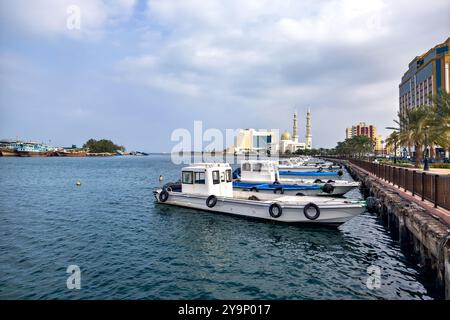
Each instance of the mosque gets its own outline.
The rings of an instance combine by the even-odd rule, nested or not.
[[[298,129],[298,117],[297,112],[294,112],[293,125],[293,129],[292,138],[290,133],[286,130],[281,136],[279,147],[279,151],[281,154],[288,153],[293,153],[299,150],[312,149],[312,145],[311,122],[311,115],[310,110],[308,107],[306,118],[306,129],[305,142],[299,142]]]

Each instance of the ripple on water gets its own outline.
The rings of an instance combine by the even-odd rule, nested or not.
[[[424,299],[441,298],[428,289],[427,281],[414,265],[409,264],[394,241],[375,217],[367,213],[360,215],[337,229],[315,227],[278,225],[185,209],[154,205],[151,190],[161,184],[157,181],[160,173],[167,179],[178,179],[180,166],[173,165],[165,155],[138,158],[46,158],[38,159],[0,158],[0,298],[5,299],[293,299]],[[66,269],[69,264],[79,265],[82,271],[82,290],[72,292],[66,288]],[[381,289],[370,290],[366,287],[367,269],[371,265],[380,266],[382,273]],[[81,188],[74,185],[77,180],[83,181]],[[361,196],[353,191],[352,196]]]

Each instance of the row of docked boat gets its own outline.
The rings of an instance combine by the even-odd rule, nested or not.
[[[76,148],[56,148],[40,143],[29,142],[13,141],[2,141],[0,144],[0,156],[9,156],[32,157],[49,157],[53,156],[68,157],[83,157],[87,155],[87,153],[85,150]]]
[[[338,197],[359,186],[358,182],[331,179],[325,180],[315,178],[307,179],[303,177],[289,178],[283,178],[277,162],[260,160],[246,160],[241,163],[239,168],[233,172],[231,166],[226,163],[198,163],[182,168],[180,181],[175,183],[169,183],[160,188],[156,188],[153,192],[156,203],[185,207],[219,213],[223,213],[246,217],[289,223],[316,223],[337,226],[365,211],[365,201],[358,199],[340,198]]]

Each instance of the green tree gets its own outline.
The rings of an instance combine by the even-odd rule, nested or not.
[[[114,153],[118,150],[125,151],[125,147],[114,144],[111,140],[104,139],[98,140],[93,139],[89,139],[83,146],[83,148],[87,149],[92,153]]]

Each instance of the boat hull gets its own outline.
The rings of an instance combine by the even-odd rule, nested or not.
[[[56,154],[57,156],[64,157],[85,157],[87,156],[87,152],[61,152],[57,151]]]
[[[281,165],[277,168],[281,171],[301,172],[315,171],[319,170],[319,169],[324,171],[322,172],[334,172],[339,170],[343,168],[336,166],[331,167],[323,166],[317,166],[319,167],[313,166],[283,166]]]
[[[0,148],[0,155],[3,156],[18,156],[18,154],[16,150],[15,149],[5,148]]]
[[[26,151],[17,151],[19,156],[22,157],[47,157],[49,154],[49,152],[44,152]]]
[[[338,178],[339,176],[337,172],[329,171],[320,171],[322,172],[316,171],[279,171],[280,178],[282,176],[288,176],[292,179],[303,179],[306,177],[329,178]]]
[[[242,189],[244,188],[234,188],[239,189],[255,194],[260,193],[266,193],[270,194],[270,193],[290,195],[297,196],[295,195],[302,196],[342,196],[351,190],[355,188],[355,186],[338,185],[330,192],[325,192],[321,189],[299,189],[297,190],[288,188],[268,190],[264,190],[258,189],[254,191],[250,188]]]
[[[207,207],[206,202],[207,196],[202,195],[186,194],[179,192],[169,192],[169,197],[165,202],[161,202],[159,198],[160,191],[154,191],[154,195],[157,203],[162,203],[167,205],[171,205],[218,213],[229,214],[237,216],[267,220],[276,222],[291,223],[302,223],[331,225],[336,226],[342,224],[365,211],[365,206],[360,203],[350,204],[346,206],[340,206],[335,204],[317,203],[320,210],[320,216],[313,220],[307,218],[303,211],[305,205],[312,199],[305,199],[304,203],[287,203],[283,201],[283,196],[266,201],[250,200],[246,198],[238,199],[235,198],[217,197],[217,203],[213,208]],[[271,216],[269,212],[269,207],[274,203],[278,203],[282,209],[282,213],[280,217],[276,218]]]

